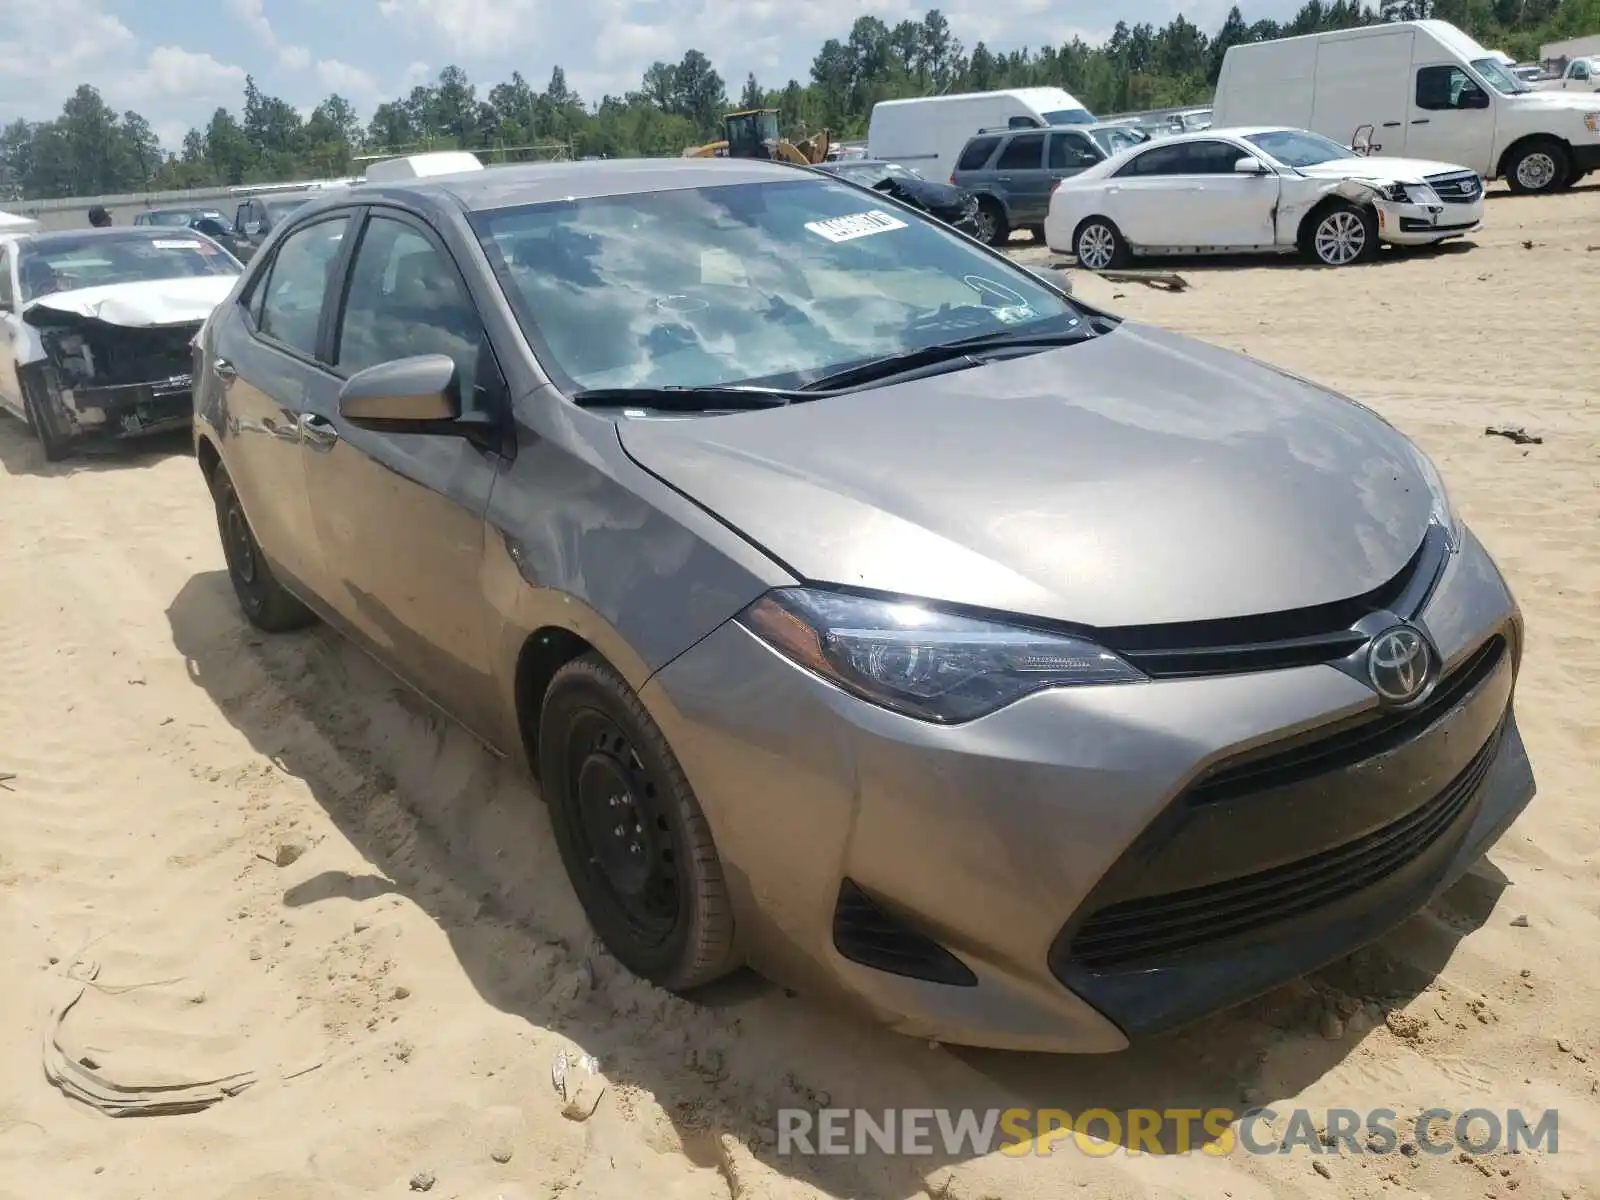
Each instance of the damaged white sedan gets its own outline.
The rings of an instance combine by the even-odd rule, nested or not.
[[[1310,131],[1285,128],[1238,128],[1172,136],[1131,149],[1061,181],[1052,195],[1045,230],[1047,245],[1093,271],[1119,267],[1136,254],[1299,253],[1327,267],[1371,261],[1382,243],[1417,246],[1460,237],[1478,228],[1483,216],[1483,181],[1473,170],[1449,164],[1364,155]]]
[[[62,459],[85,437],[125,438],[188,426],[192,412],[193,339],[216,305],[228,294],[243,267],[218,243],[194,231],[139,227],[32,233],[6,239],[0,246],[0,405],[28,422],[49,461]]]

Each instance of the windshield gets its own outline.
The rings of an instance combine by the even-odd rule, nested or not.
[[[1247,135],[1245,139],[1260,148],[1277,161],[1287,166],[1299,168],[1336,160],[1357,157],[1350,148],[1308,131],[1286,130]]]
[[[1052,126],[1090,124],[1095,122],[1094,116],[1085,109],[1080,107],[1050,111],[1041,114],[1045,125]]]
[[[25,302],[55,293],[101,286],[204,276],[237,275],[242,268],[213,242],[185,231],[185,235],[149,236],[89,236],[55,239],[27,246],[19,259],[19,275]]]
[[[543,204],[476,214],[472,220],[519,320],[544,363],[568,389],[699,387],[755,383],[791,388],[865,361],[983,334],[1056,332],[1079,315],[1070,304],[1031,276],[931,220],[907,212],[879,209],[854,186],[818,179],[731,185]]]
[[[290,199],[272,200],[263,202],[269,217],[275,222],[309,202],[310,196],[297,196]]]
[[[1503,94],[1519,94],[1534,91],[1529,85],[1508,71],[1502,63],[1492,58],[1480,58],[1472,61],[1471,65],[1490,86]]]
[[[1136,130],[1124,127],[1113,127],[1091,130],[1090,135],[1108,157],[1113,156],[1125,150],[1149,140],[1148,135]]]

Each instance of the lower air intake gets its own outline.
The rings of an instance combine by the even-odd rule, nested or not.
[[[954,986],[976,986],[977,978],[969,968],[944,947],[888,915],[851,880],[846,879],[841,886],[833,921],[833,939],[835,947],[842,956],[863,966],[901,976]]]

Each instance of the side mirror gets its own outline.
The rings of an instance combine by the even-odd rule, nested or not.
[[[1074,293],[1071,278],[1066,272],[1056,268],[1036,266],[1031,266],[1026,268],[1029,272],[1045,284],[1070,296]]]
[[[1234,173],[1255,176],[1261,176],[1268,173],[1268,169],[1262,161],[1254,157],[1247,156],[1236,161],[1233,166]]]
[[[1475,88],[1463,92],[1460,98],[1461,107],[1475,109],[1486,109],[1490,106],[1488,94]]]
[[[339,392],[339,413],[353,424],[380,432],[415,433],[456,433],[455,423],[461,414],[458,372],[455,361],[447,355],[429,354],[384,362],[357,372],[348,379]]]
[[[264,232],[263,223],[259,221],[249,221],[245,223],[243,231],[245,236],[250,237],[256,237]]]

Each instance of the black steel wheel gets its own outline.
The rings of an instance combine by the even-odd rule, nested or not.
[[[547,693],[539,731],[539,772],[561,858],[588,918],[607,949],[634,974],[676,992],[699,986],[734,969],[733,922],[721,865],[704,815],[663,735],[625,681],[598,656],[588,655],[567,664],[556,674]]]
[[[265,632],[284,632],[305,627],[317,621],[312,611],[279,583],[263,555],[232,482],[225,469],[219,465],[212,480],[212,489],[227,570],[236,595],[247,618]]]

